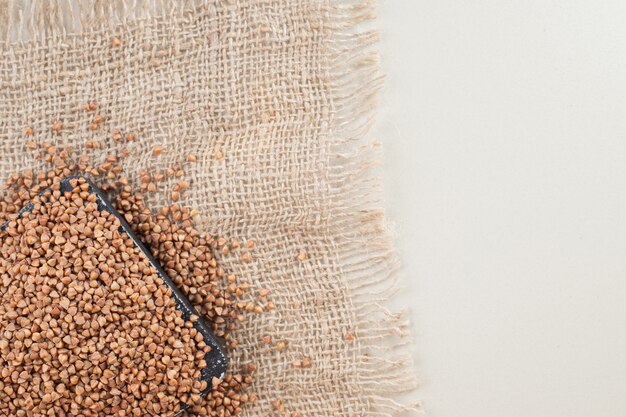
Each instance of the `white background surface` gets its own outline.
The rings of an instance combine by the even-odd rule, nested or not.
[[[416,370],[421,382],[419,394],[429,417],[620,417],[626,415],[626,1],[525,0],[521,1],[379,0],[382,64],[388,77],[375,133],[385,144],[384,170],[388,216],[404,263],[405,290],[395,305],[409,306],[416,337]]]

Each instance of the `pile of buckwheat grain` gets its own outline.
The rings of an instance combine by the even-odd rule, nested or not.
[[[8,178],[0,205],[0,222],[8,221],[8,227],[0,233],[0,303],[0,393],[0,413],[18,416],[69,415],[82,416],[172,416],[179,408],[181,400],[189,403],[188,415],[229,417],[240,414],[244,405],[255,400],[255,395],[245,393],[252,382],[253,364],[248,364],[242,372],[228,374],[221,380],[214,379],[207,397],[198,395],[207,386],[198,379],[207,347],[190,323],[183,321],[167,286],[160,280],[143,255],[125,235],[119,236],[117,218],[105,212],[99,212],[92,196],[86,193],[86,184],[79,180],[74,190],[64,196],[58,189],[61,180],[72,175],[88,175],[109,194],[117,208],[180,289],[187,295],[198,311],[212,323],[214,332],[233,348],[238,344],[232,334],[247,312],[260,313],[274,308],[264,289],[260,300],[243,299],[248,287],[219,267],[213,253],[235,252],[241,244],[201,233],[193,227],[194,211],[175,203],[155,213],[145,206],[143,192],[154,192],[169,179],[176,179],[172,193],[175,201],[189,186],[180,167],[174,166],[162,173],[152,174],[142,173],[137,186],[132,186],[119,164],[127,152],[107,156],[100,165],[71,149],[60,149],[49,143],[28,142],[26,146],[52,167],[48,172],[18,172]],[[34,209],[19,220],[16,213],[29,202],[34,202]],[[84,148],[97,149],[102,146],[91,141]],[[125,134],[126,141],[135,140],[134,134]],[[250,249],[255,243],[249,240],[244,247]],[[249,258],[249,252],[244,252],[241,259]]]
[[[0,244],[0,271],[3,281],[0,290],[0,326],[3,331],[0,341],[2,389],[6,395],[0,403],[0,410],[7,415],[19,415],[21,409],[41,414],[105,415],[167,415],[178,410],[180,402],[200,403],[200,392],[208,387],[200,378],[200,369],[206,366],[204,356],[210,349],[190,321],[184,321],[168,288],[150,265],[146,257],[126,234],[119,231],[120,221],[107,211],[99,211],[95,195],[89,193],[89,184],[82,179],[71,180],[73,191],[60,193],[58,183],[42,196],[34,197],[32,210],[18,219],[8,222]]]

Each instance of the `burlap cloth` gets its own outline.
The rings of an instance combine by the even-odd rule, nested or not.
[[[199,162],[183,166],[193,185],[184,202],[199,209],[203,230],[242,241],[256,240],[251,263],[229,255],[220,260],[225,268],[250,283],[270,289],[275,311],[248,316],[237,336],[240,343],[233,357],[233,367],[251,361],[259,365],[255,388],[260,402],[246,409],[245,416],[273,416],[272,401],[281,399],[287,411],[306,416],[392,416],[417,409],[415,401],[399,402],[393,397],[414,387],[413,371],[407,353],[403,318],[383,307],[395,289],[393,273],[397,264],[380,209],[380,181],[372,170],[377,162],[377,145],[366,135],[373,116],[375,95],[382,84],[374,45],[378,35],[370,27],[375,2],[350,0],[224,0],[185,2],[149,1],[0,1],[0,173],[3,180],[10,172],[40,165],[25,148],[22,133],[26,125],[34,128],[33,140],[80,147],[88,139],[105,141],[114,129],[136,133],[138,140],[130,145],[124,168],[135,178],[140,169],[159,170],[185,160],[187,154],[196,154]],[[92,114],[82,110],[88,102],[96,102],[106,119],[103,129],[89,130]],[[107,149],[90,151],[99,159],[127,145],[107,141]],[[294,368],[292,360],[311,357],[311,368]],[[56,121],[63,125],[62,134],[53,136],[49,127]],[[154,145],[163,145],[167,151],[157,158],[150,153]],[[169,202],[164,194],[151,202],[155,208]],[[276,351],[274,341],[287,341],[287,350]],[[264,335],[273,337],[269,346],[260,342]]]

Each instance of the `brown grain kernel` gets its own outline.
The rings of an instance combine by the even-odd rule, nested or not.
[[[90,141],[86,141],[84,145],[86,149],[101,149],[101,143],[96,141],[88,140]]]
[[[308,259],[308,255],[306,251],[302,250],[299,250],[297,253],[296,258],[300,261],[304,261]]]
[[[125,137],[127,141],[132,142],[136,140],[136,135],[130,132],[126,134]]]
[[[267,335],[266,335],[262,337],[261,341],[264,345],[268,345],[271,341],[271,336]]]
[[[247,241],[245,246],[250,249],[254,247],[255,245],[255,241],[253,240],[249,240]]]
[[[354,341],[355,337],[353,333],[351,332],[349,332],[345,334],[344,338],[345,340],[350,342]]]
[[[277,351],[282,352],[280,351],[284,351],[286,348],[286,342],[282,341],[278,341],[280,342],[277,342],[275,347]]]
[[[28,143],[27,141],[26,147],[31,150],[33,150],[37,149],[37,146],[35,142],[33,141],[29,141]]]
[[[165,150],[166,149],[162,146],[154,146],[153,149],[152,154],[153,152],[153,156],[158,156],[164,152]]]
[[[121,40],[119,38],[115,37],[111,40],[112,46],[117,47],[121,46]]]
[[[23,136],[25,137],[32,136],[33,132],[33,129],[30,127],[25,127],[23,131]]]
[[[122,135],[119,129],[115,129],[112,133],[112,139],[116,142],[120,142],[122,138]]]
[[[195,162],[197,161],[197,157],[195,155],[191,154],[189,154],[186,159],[188,163],[189,162]]]
[[[274,400],[272,403],[273,407],[278,411],[282,413],[286,412],[285,411],[285,408],[281,400]]]
[[[62,127],[61,123],[59,122],[54,122],[51,128],[53,132],[58,133],[61,131]]]
[[[213,159],[218,160],[223,159],[224,157],[224,153],[222,151],[218,150],[212,154]]]
[[[261,288],[259,291],[259,296],[261,297],[265,297],[270,294],[270,290],[265,288]]]
[[[249,252],[244,252],[241,257],[241,260],[244,262],[250,262],[252,260],[251,256]]]

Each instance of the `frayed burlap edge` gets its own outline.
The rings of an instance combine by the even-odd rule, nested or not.
[[[399,262],[386,227],[383,208],[381,179],[375,171],[380,159],[380,143],[370,138],[369,133],[376,114],[376,98],[383,84],[376,47],[378,32],[371,27],[375,16],[376,0],[325,0],[320,6],[327,14],[328,75],[331,87],[331,138],[327,145],[331,209],[328,229],[340,237],[335,243],[337,263],[341,268],[348,298],[352,302],[354,315],[355,363],[354,376],[363,389],[365,401],[364,409],[354,413],[364,416],[395,416],[422,411],[419,402],[410,400],[417,385],[410,350],[411,342],[404,314],[390,311],[385,306],[397,291]],[[124,23],[161,16],[183,16],[193,12],[202,1],[169,2],[162,0],[88,0],[81,2],[69,0],[32,1],[22,0],[0,0],[0,43],[19,43],[96,32]],[[396,398],[403,393],[410,393],[401,400]]]
[[[397,272],[399,262],[385,221],[382,182],[376,170],[381,158],[381,144],[370,138],[369,132],[375,120],[378,94],[383,86],[384,77],[381,72],[376,46],[380,34],[372,25],[376,15],[376,1],[334,0],[330,2],[329,15],[331,30],[329,45],[332,109],[331,135],[333,140],[329,150],[333,189],[331,200],[333,207],[329,228],[341,231],[342,241],[337,243],[338,263],[342,268],[354,309],[359,360],[359,369],[355,372],[372,406],[367,416],[392,416],[421,411],[420,401],[410,399],[417,386],[410,349],[411,343],[409,325],[404,313],[392,312],[385,306],[399,289]],[[401,393],[408,393],[401,402],[396,398]]]

